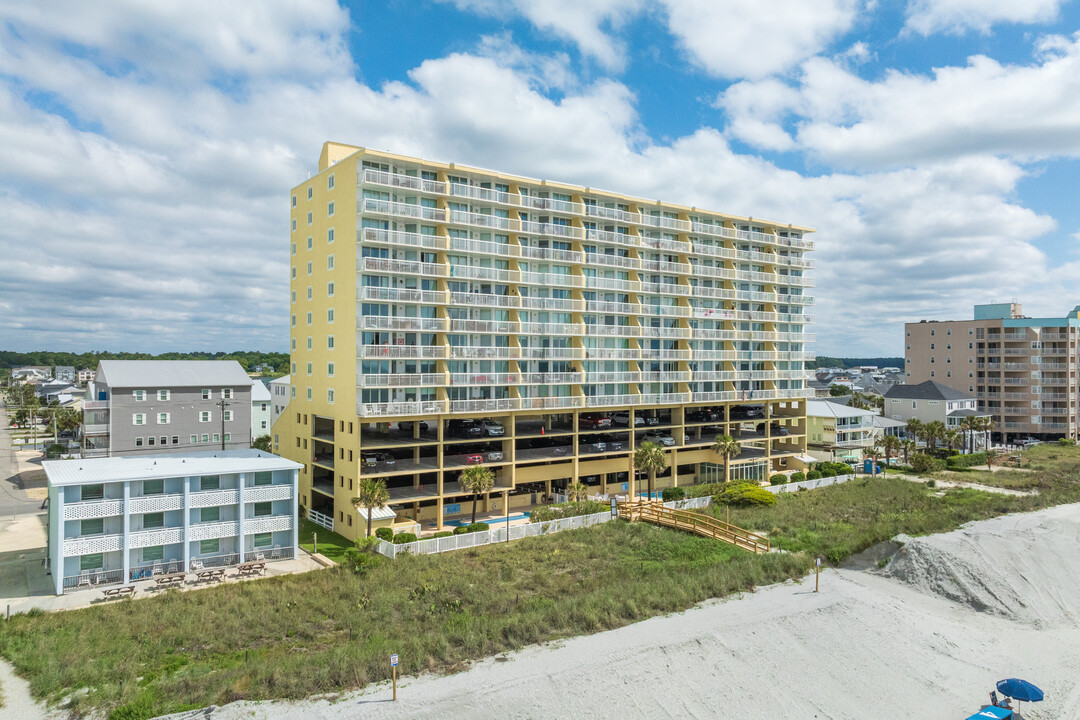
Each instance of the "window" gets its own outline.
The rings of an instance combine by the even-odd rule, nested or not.
[[[164,493],[164,479],[150,479],[148,480],[144,480],[142,487],[144,495],[158,495]]]
[[[334,243],[335,237],[335,228],[329,228],[327,235],[327,243],[330,244]]]
[[[294,242],[292,243],[291,244],[291,253],[294,257],[295,256],[297,251],[297,247],[295,242]]]
[[[333,190],[335,186],[335,176],[332,174],[327,177],[328,190]]]
[[[309,377],[312,373],[312,369],[313,365],[311,362],[307,362],[309,363],[306,363],[306,372]]]
[[[327,210],[327,215],[329,216],[333,216],[334,214],[335,205],[333,201],[332,201],[328,203]]]
[[[312,273],[312,261],[311,263],[310,261],[306,263],[306,273],[309,277]]]
[[[313,214],[310,210],[307,214],[307,225],[311,225],[313,221]]]
[[[291,229],[294,233],[295,232],[297,228],[297,224],[295,219],[292,219],[291,224]]]
[[[176,445],[179,444],[179,436],[172,436],[172,444]]]
[[[229,410],[225,410],[224,413],[224,421],[229,422],[233,420],[233,411]]]
[[[207,400],[211,398],[212,391],[209,389],[202,389],[201,394],[202,392],[202,398],[203,400]]]
[[[296,195],[292,195],[291,200],[291,205],[292,207],[296,207],[297,203],[297,199]]]
[[[296,326],[296,315],[292,313],[291,318],[291,326],[294,327]]]
[[[155,512],[153,513],[145,513],[143,516],[143,525],[144,529],[152,529],[164,527],[164,516],[163,512]]]
[[[220,507],[205,507],[200,509],[200,521],[205,523],[208,522],[218,522],[220,519]]]
[[[213,436],[213,442],[217,443],[220,442],[220,434],[218,433],[214,433]]]
[[[327,310],[327,322],[329,323],[333,323],[334,321],[334,312],[335,312],[333,308]]]
[[[200,490],[218,490],[220,487],[220,476],[200,476]]]
[[[313,396],[312,389],[311,387],[307,387],[306,390],[306,399],[311,402]]]
[[[227,400],[233,398],[233,390],[230,388],[226,388],[222,390],[222,398]]]
[[[158,392],[158,401],[168,401],[170,398],[170,390],[166,389],[159,389]]]
[[[327,348],[330,349],[334,349],[334,335],[333,337],[332,335],[327,337]]]
[[[211,411],[200,411],[199,416],[199,423],[211,422]]]
[[[254,535],[253,540],[253,544],[255,548],[262,548],[271,547],[273,544],[273,540],[272,533],[259,533]]]
[[[330,362],[332,363],[328,363],[327,368],[327,374],[329,377],[333,377],[335,368],[334,367],[334,363]]]
[[[157,418],[157,424],[170,424],[170,413],[158,413]]]
[[[138,402],[141,402],[145,400],[145,390],[134,390],[132,394],[133,394],[134,400]]]
[[[313,239],[310,235],[308,238],[307,236],[307,248],[308,250],[312,250],[313,246]]]
[[[207,434],[202,434],[201,437],[201,442],[205,443],[210,441],[209,440],[209,435]]]
[[[227,443],[231,441],[231,433],[225,433],[224,437],[224,441]]]
[[[306,289],[306,295],[308,300],[312,300],[313,296],[312,288],[313,287],[309,286]]]
[[[80,571],[93,570],[103,570],[103,553],[95,553],[97,554],[92,554],[80,556]]]
[[[212,539],[210,540],[201,540],[199,549],[200,555],[209,555],[218,553],[220,548],[220,543],[219,539]]]
[[[80,535],[84,536],[95,535],[101,535],[104,531],[104,522],[103,518],[97,518],[93,519],[85,519],[80,522]]]
[[[254,517],[260,517],[272,515],[272,502],[258,502],[254,504]]]
[[[163,546],[153,546],[149,547],[142,548],[142,562],[154,562],[163,560]]]
[[[328,389],[327,394],[327,402],[333,404],[334,402],[334,390],[332,389]]]
[[[307,200],[311,200],[313,196],[313,188],[314,187],[310,186],[307,189]]]
[[[307,312],[306,315],[306,324],[310,326],[312,324],[312,320],[313,316],[311,312]]]
[[[254,473],[253,484],[255,486],[272,485],[272,472],[268,471],[264,472],[258,472]]]
[[[294,279],[297,277],[297,271],[296,267],[291,267],[291,278]]]
[[[308,336],[306,340],[306,344],[307,350],[312,350],[312,337]]]
[[[135,446],[140,448],[143,444],[143,438],[141,437],[137,437],[133,440],[135,441]]]
[[[147,439],[147,443],[150,447],[155,445],[155,437],[151,436],[150,435]]]
[[[192,434],[194,435],[190,435],[189,440],[190,443],[194,444],[198,443],[198,435]]]
[[[132,415],[132,424],[136,426],[140,426],[145,425],[145,414],[141,413],[137,413]]]
[[[333,281],[327,283],[327,297],[333,297],[335,292],[335,286]]]
[[[335,256],[331,254],[327,259],[327,270],[333,270],[334,266]]]

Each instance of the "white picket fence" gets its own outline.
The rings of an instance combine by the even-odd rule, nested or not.
[[[417,555],[433,554],[503,542],[507,542],[507,527],[502,527],[493,527],[489,530],[437,538],[431,538],[409,543],[397,544],[389,543],[380,539],[375,546],[376,551],[392,559],[402,552]],[[509,526],[510,540],[550,534],[565,530],[582,528],[606,522],[614,518],[609,511],[599,513],[542,522]],[[490,524],[493,526],[499,521],[495,521]]]
[[[846,482],[855,478],[855,474],[830,477],[823,477],[817,479],[779,485],[767,486],[766,489],[775,494],[790,492],[795,492],[801,489],[815,489],[832,485]]]

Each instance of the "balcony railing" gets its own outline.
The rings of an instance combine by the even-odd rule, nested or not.
[[[583,381],[584,373],[576,372],[566,372],[562,373],[554,372],[548,373],[524,373],[520,375],[516,382],[526,385],[549,385],[572,384],[579,384]]]
[[[525,397],[520,399],[520,410],[559,409],[579,408],[584,406],[584,397],[580,396],[560,396],[556,397]]]
[[[640,404],[640,395],[636,394],[623,394],[621,395],[604,395],[586,396],[585,401],[585,407],[602,407]]]
[[[446,412],[446,401],[410,401],[375,403],[357,403],[357,416],[364,417],[404,416],[438,414]]]
[[[362,271],[385,273],[397,275],[404,274],[418,275],[432,277],[446,277],[448,273],[447,265],[443,264],[384,258],[362,257]]]
[[[362,228],[358,233],[361,242],[369,244],[383,244],[407,247],[412,247],[439,250],[447,248],[445,236],[434,235],[375,228]]]
[[[363,286],[358,289],[358,300],[380,302],[416,304],[446,304],[447,294],[442,291],[419,290],[415,289],[368,286]]]
[[[500,399],[488,399],[450,400],[450,412],[454,413],[473,412],[490,412],[515,410],[519,409],[519,400],[516,398],[504,398]]]
[[[641,376],[641,372],[587,372],[585,382],[589,384],[615,384],[636,383],[640,381]]]
[[[446,375],[442,373],[409,373],[387,374],[362,373],[359,378],[359,384],[360,388],[395,387],[425,387],[442,386],[446,384]]]
[[[565,298],[552,298],[523,296],[519,298],[521,307],[527,309],[569,312],[580,312],[584,309],[585,305],[584,301]]]
[[[449,376],[449,385],[454,386],[473,385],[488,386],[486,385],[503,386],[516,385],[519,380],[519,375],[515,373],[489,373],[451,373]]]
[[[66,504],[63,507],[63,520],[68,521],[73,520],[92,519],[123,515],[123,500],[97,500]]]
[[[439,208],[435,208],[412,204],[367,198],[362,200],[362,211],[366,213],[383,214],[401,217],[438,222],[446,222],[446,210]]]
[[[487,293],[475,293],[453,292],[450,295],[450,304],[474,307],[482,307],[515,308],[519,307],[521,298],[517,296],[507,295],[499,295]]]
[[[440,318],[427,318],[404,316],[374,316],[370,315],[358,317],[358,327],[367,330],[387,330],[433,332],[445,332],[445,320]]]
[[[687,403],[691,401],[691,393],[650,393],[640,395],[640,404],[645,405],[679,404],[683,403]]]
[[[443,346],[401,345],[363,345],[359,346],[359,354],[361,358],[431,359],[441,359],[446,357],[447,348]]]
[[[438,181],[423,179],[419,177],[366,168],[361,172],[361,182],[367,184],[374,184],[436,194],[445,194],[447,189],[446,183]]]

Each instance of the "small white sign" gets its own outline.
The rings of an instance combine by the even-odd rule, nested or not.
[[[821,558],[817,558],[816,561],[816,566],[819,567],[821,566]]]
[[[396,667],[398,664],[398,655],[396,654],[392,654],[390,659],[390,663],[392,667]]]

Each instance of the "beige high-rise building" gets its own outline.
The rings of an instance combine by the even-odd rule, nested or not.
[[[471,500],[458,481],[462,469],[481,462],[495,471],[496,485],[481,507],[487,511],[520,510],[580,479],[595,493],[625,494],[645,489],[634,482],[633,451],[646,439],[663,444],[670,464],[654,488],[720,479],[724,463],[710,448],[717,434],[736,433],[743,449],[730,463],[734,477],[759,479],[798,462],[805,450],[805,360],[809,359],[810,229],[577,186],[326,143],[316,173],[291,192],[291,398],[273,430],[276,451],[303,464],[300,495],[308,517],[351,538],[364,532],[363,516],[351,503],[361,477],[385,479],[391,502],[379,522],[421,523],[424,530],[458,522]]]
[[[1062,318],[1032,318],[1024,316],[1019,303],[975,305],[973,319],[956,321],[923,321],[905,324],[906,384],[915,384],[931,380],[977,397],[980,410],[988,412],[994,420],[994,430],[1008,440],[1030,436],[1038,439],[1077,438],[1077,405],[1080,394],[1077,341],[1080,334],[1080,305]]]

